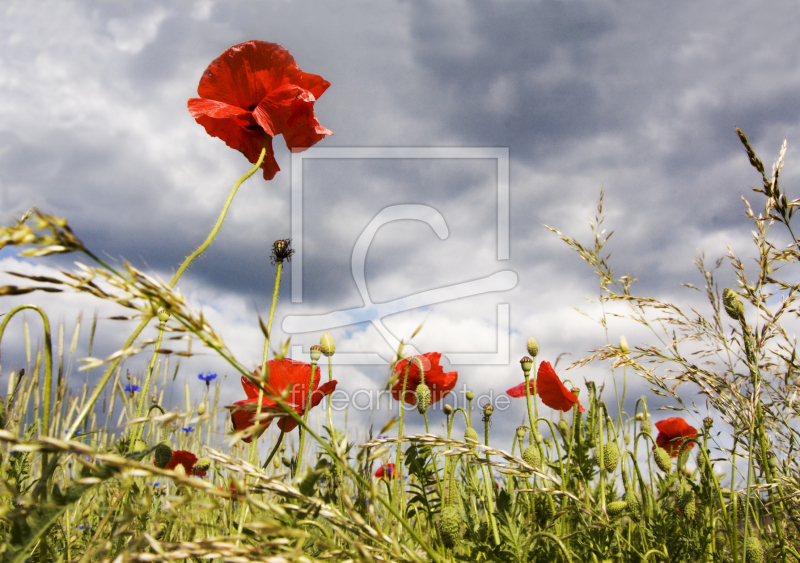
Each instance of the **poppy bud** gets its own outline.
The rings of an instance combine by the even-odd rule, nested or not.
[[[527,348],[528,352],[533,359],[538,355],[539,347],[538,343],[534,337],[530,337],[527,342]]]
[[[744,305],[738,294],[726,287],[723,292],[723,304],[726,312],[731,318],[740,322],[744,320]]]
[[[520,360],[521,367],[525,373],[529,373],[531,370],[533,366],[533,361],[530,357],[526,356]]]
[[[622,353],[627,354],[629,351],[628,343],[626,337],[622,335],[619,340],[619,346]]]
[[[613,472],[616,468],[620,458],[619,450],[615,442],[607,442],[603,448],[603,457],[604,467],[607,472]]]
[[[209,470],[211,465],[211,461],[209,458],[203,457],[196,462],[195,467],[195,472],[205,472]]]
[[[454,411],[453,407],[449,404],[445,404],[443,407],[443,411],[446,416],[450,416]]]
[[[310,358],[312,363],[317,363],[319,360],[322,353],[322,348],[318,345],[312,345],[310,348]]]
[[[569,433],[569,426],[566,420],[562,419],[561,419],[558,424],[558,428],[560,432],[564,438],[568,438],[567,437]]]
[[[473,428],[471,427],[467,427],[464,434],[465,441],[470,440],[478,442],[478,436],[477,431]]]
[[[630,434],[625,434],[623,440],[624,438],[625,445],[628,446],[631,444],[632,440],[632,438]]]
[[[335,342],[333,338],[330,333],[325,332],[320,339],[320,344],[319,344],[322,354],[327,357],[331,357],[335,352]]]
[[[474,398],[474,394],[472,391],[468,391],[466,394],[466,398],[468,401],[472,401]]]
[[[657,446],[654,451],[654,460],[658,468],[660,469],[667,475],[671,474],[672,466],[671,458],[668,452],[662,448]]]
[[[136,439],[133,444],[130,450],[132,452],[139,452],[144,451],[147,447],[147,443],[140,439]]]
[[[694,490],[689,485],[684,482],[683,481],[676,492],[677,500],[677,506],[681,513],[689,520],[693,520],[696,513],[695,496]]]
[[[157,317],[161,323],[164,323],[169,319],[170,315],[166,310],[162,309],[159,309],[157,313]]]
[[[524,438],[525,435],[527,431],[527,427],[525,426],[521,426],[516,429],[516,436],[519,438]]]
[[[198,406],[197,410],[197,414],[202,416],[205,412],[206,410],[206,406],[204,402],[201,402]]]
[[[156,446],[154,453],[154,458],[156,467],[163,469],[168,465],[172,457],[172,451],[170,447],[167,443],[163,442]]]
[[[648,434],[650,434],[652,428],[651,424],[649,420],[643,420],[641,423],[640,427],[642,432]]]
[[[536,433],[534,437],[535,441],[540,444],[542,443],[543,439],[543,435]]]
[[[640,500],[633,490],[628,490],[625,494],[623,498],[631,515],[632,519],[637,521],[641,519],[642,515],[642,505]]]
[[[417,387],[415,394],[416,400],[416,404],[418,412],[423,415],[425,414],[431,402],[431,392],[428,386],[424,383],[420,383]]]
[[[607,506],[607,514],[612,518],[620,515],[627,507],[627,502],[620,500],[609,503]]]
[[[778,461],[774,452],[772,451],[768,451],[767,454],[767,462],[770,468],[772,469],[776,469],[778,465]]]
[[[529,445],[524,451],[522,455],[522,459],[529,465],[537,469],[541,469],[541,455],[538,446],[534,445]]]
[[[443,544],[446,548],[450,549],[454,548],[460,538],[460,523],[461,519],[457,508],[453,506],[447,506],[442,512],[439,521],[439,533]]]
[[[275,456],[272,461],[273,466],[276,470],[280,468],[281,464],[281,462],[278,456]]]
[[[763,563],[764,559],[764,552],[763,547],[759,539],[754,536],[748,536],[745,541],[745,546],[746,560],[751,563]]]

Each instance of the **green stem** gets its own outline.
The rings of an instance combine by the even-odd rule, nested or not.
[[[169,288],[173,288],[183,273],[193,260],[205,251],[214,239],[220,228],[235,195],[242,183],[255,173],[261,165],[266,154],[266,146],[263,147],[258,160],[254,167],[252,168],[236,182],[231,190],[219,216],[211,232],[203,244],[189,256],[185,260],[169,283]],[[122,360],[120,356],[110,364],[100,381],[68,431],[65,439],[71,439],[81,424],[89,413],[100,396],[116,368]],[[152,318],[152,315],[145,318],[126,341],[121,349],[129,348]]]
[[[266,469],[276,453],[279,449],[283,439],[285,432],[284,430],[281,430],[277,441],[273,449],[268,456],[263,466],[263,469]]]
[[[531,403],[531,396],[529,383],[530,377],[530,370],[524,371],[525,384],[526,400],[527,408],[529,416],[529,420],[531,432],[529,438],[529,444],[533,446],[534,435],[536,431],[534,424],[538,417],[534,418],[534,414],[532,410]],[[536,385],[535,379],[533,384]],[[534,360],[534,366],[535,364],[535,358]]]
[[[493,495],[492,487],[493,481],[490,477],[490,471],[487,471],[486,464],[481,464],[481,468],[483,473],[487,500],[486,505],[487,519],[489,520],[492,530],[492,532],[496,546],[500,546],[500,537],[496,521],[493,514],[494,510]]]
[[[303,417],[304,427],[307,421],[311,403],[311,399],[313,392],[313,385],[315,377],[315,372],[317,369],[316,362],[312,361],[311,366],[311,372],[305,407]],[[305,433],[302,426],[300,432],[299,448],[298,450],[296,462],[294,468],[294,474],[301,468],[304,452],[304,445]]]
[[[332,407],[331,409],[332,400],[329,395],[327,403],[327,415],[329,428],[331,433],[331,437],[333,437],[333,429],[334,431],[332,420]],[[327,356],[328,364],[328,368],[329,382],[332,381],[332,356]]]
[[[408,375],[412,362],[417,361],[421,374],[423,371],[421,360],[417,356],[409,359],[406,366],[404,376],[402,390],[399,402],[399,407],[400,411],[399,415],[398,438],[402,437],[403,429],[405,397],[406,395]],[[400,461],[402,442],[398,440],[395,465],[394,486],[394,498],[399,500],[398,489],[398,484],[402,479],[402,469]]]

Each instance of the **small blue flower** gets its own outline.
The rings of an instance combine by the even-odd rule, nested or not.
[[[216,379],[217,375],[216,373],[207,372],[203,373],[199,373],[198,378],[202,381],[206,382],[208,384],[215,379]]]
[[[77,526],[78,531],[79,530],[83,530],[85,529],[87,530],[91,529],[90,523],[85,525],[81,525]]]
[[[181,431],[186,433],[190,433],[194,431],[194,427],[190,426],[188,427],[183,427],[182,426]]]
[[[127,384],[123,387],[126,392],[133,393],[138,391],[142,388],[141,387],[137,385],[133,385]]]

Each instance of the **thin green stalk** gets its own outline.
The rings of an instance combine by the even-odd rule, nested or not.
[[[533,445],[534,435],[537,432],[534,426],[534,422],[538,419],[538,412],[535,418],[531,406],[531,396],[529,383],[530,377],[530,370],[524,370],[523,367],[525,381],[526,403],[528,412],[531,431],[529,438],[529,445]],[[533,364],[535,367],[535,357]],[[536,385],[535,380],[534,381],[534,385]]]
[[[187,257],[169,283],[169,288],[173,288],[183,273],[193,260],[205,251],[214,239],[219,231],[235,195],[242,183],[255,173],[263,162],[266,152],[266,146],[264,146],[255,165],[234,184],[215,224],[207,238],[191,255]],[[71,439],[94,405],[102,393],[118,364],[122,361],[122,356],[113,361],[109,366],[65,436],[65,439]],[[154,315],[145,317],[122,346],[122,350],[130,347],[138,336],[149,323]]]
[[[274,447],[268,456],[263,466],[263,469],[266,469],[276,453],[279,449],[285,434],[285,432],[282,428],[278,438],[278,439]]]
[[[315,377],[315,373],[317,369],[316,362],[312,360],[311,367],[311,371],[305,408],[303,415],[303,422],[307,423],[308,416],[311,405],[311,399],[313,392],[313,384]],[[304,445],[305,433],[302,427],[300,429],[300,434],[299,447],[293,473],[295,474],[301,467],[304,454]]]
[[[327,416],[329,428],[331,432],[331,436],[333,436],[333,428],[331,407],[332,401],[331,397],[329,395],[327,403]],[[332,381],[332,356],[328,354],[327,358],[328,362],[328,368],[329,382]]]
[[[487,519],[489,520],[492,530],[492,532],[496,546],[501,545],[500,541],[500,537],[496,521],[493,514],[494,510],[493,495],[492,487],[493,481],[490,477],[490,473],[488,472],[485,464],[481,464],[481,468],[484,476],[484,480],[487,500],[486,505]]]
[[[421,373],[424,371],[421,360],[416,356],[409,359],[406,366],[404,376],[402,389],[399,404],[400,413],[399,414],[398,438],[402,437],[405,407],[404,409],[408,375],[412,362],[417,362]],[[394,486],[394,498],[399,500],[398,489],[398,484],[402,478],[402,469],[400,461],[402,442],[398,440],[396,455],[395,468],[396,476],[392,478],[395,479]]]

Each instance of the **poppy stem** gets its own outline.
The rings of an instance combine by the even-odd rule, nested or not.
[[[276,453],[279,449],[281,445],[285,432],[284,430],[281,430],[277,441],[274,447],[268,456],[262,468],[266,470],[269,464],[272,460]]]
[[[529,445],[533,445],[533,442],[536,431],[534,425],[534,421],[538,419],[538,412],[536,418],[534,418],[534,414],[531,407],[531,395],[529,382],[530,378],[530,370],[523,370],[524,372],[525,383],[526,401],[531,431],[529,437]],[[534,387],[535,389],[536,382],[534,378]],[[535,357],[534,359],[534,366],[535,364]]]
[[[220,228],[235,195],[241,184],[256,172],[263,162],[267,150],[265,145],[262,149],[258,160],[254,166],[234,184],[223,207],[218,219],[204,243],[188,257],[184,261],[169,283],[169,287],[173,288],[185,270],[194,259],[204,252],[214,239]],[[94,406],[112,375],[124,356],[120,356],[111,363],[65,436],[67,440],[71,439],[77,430]],[[155,315],[151,315],[146,317],[134,331],[123,345],[121,349],[129,348]]]
[[[402,438],[403,429],[404,409],[409,371],[412,364],[415,360],[419,365],[419,369],[422,374],[423,370],[421,360],[416,356],[408,360],[405,370],[402,389],[399,404],[400,413],[399,414],[398,438]],[[396,477],[394,485],[394,497],[399,500],[398,491],[398,483],[402,480],[401,452],[402,442],[398,440],[395,465]]]
[[[327,403],[327,412],[328,424],[331,431],[331,436],[333,436],[333,429],[334,431],[332,420],[332,411],[331,407],[332,399],[329,395]],[[327,355],[328,362],[328,366],[329,382],[333,381],[332,380],[332,355]]]
[[[303,425],[299,428],[300,436],[299,445],[296,462],[294,466],[294,475],[301,468],[304,453],[305,432],[304,428],[307,422],[308,415],[311,405],[311,400],[314,389],[314,384],[317,367],[316,362],[312,360],[311,367],[311,371],[303,417]]]

